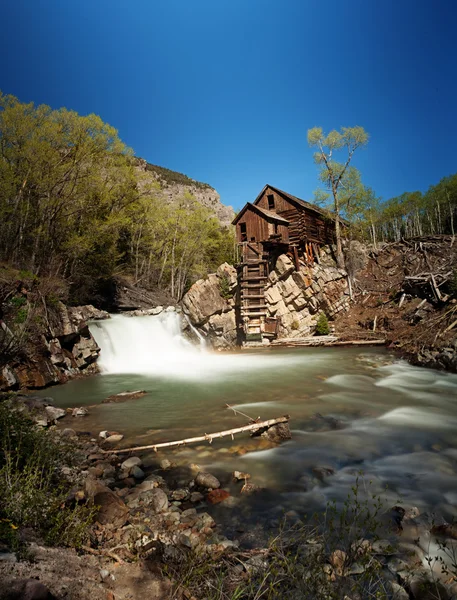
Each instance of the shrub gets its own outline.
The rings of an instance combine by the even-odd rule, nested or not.
[[[328,335],[329,333],[329,325],[327,317],[325,313],[321,313],[319,317],[317,322],[315,331],[316,335]]]
[[[291,325],[291,329],[296,331],[297,330],[299,329],[300,325],[298,320],[294,320]]]
[[[0,537],[6,543],[10,542],[11,531],[22,526],[33,527],[37,529],[48,543],[78,547],[82,545],[88,536],[88,530],[94,514],[94,509],[68,501],[72,485],[61,473],[62,467],[71,464],[74,448],[69,447],[51,432],[40,430],[29,417],[5,402],[0,403],[0,521],[8,526],[0,529]]]
[[[219,288],[220,294],[223,298],[227,300],[233,297],[233,292],[231,291],[230,280],[228,276],[224,274],[219,278]]]

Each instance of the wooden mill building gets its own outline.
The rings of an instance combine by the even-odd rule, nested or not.
[[[253,203],[247,203],[232,222],[236,227],[236,237],[240,249],[239,282],[240,295],[239,302],[239,319],[246,340],[277,336],[277,319],[269,317],[265,300],[265,289],[270,268],[274,267],[275,258],[281,253],[291,253],[298,271],[300,255],[309,263],[318,258],[320,245],[334,243],[334,220],[320,208],[279,189],[266,184]]]

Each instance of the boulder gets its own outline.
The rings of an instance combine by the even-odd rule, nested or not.
[[[211,341],[214,348],[226,348],[235,345],[237,336],[235,309],[227,312],[210,316],[207,322],[203,327],[203,331],[205,332],[207,339]]]
[[[293,262],[287,255],[283,254],[278,257],[276,262],[275,269],[280,279],[285,279],[296,269]]]
[[[46,405],[45,410],[49,419],[49,420],[54,421],[54,422],[63,417],[66,415],[66,411],[63,409],[52,406],[47,406]]]
[[[91,478],[86,479],[84,487],[86,496],[92,500],[94,505],[100,507],[96,517],[97,521],[103,525],[109,525],[115,528],[120,528],[127,522],[128,516],[128,508],[118,495],[100,482]]]
[[[205,279],[201,279],[194,283],[184,297],[182,301],[184,311],[189,317],[193,324],[199,326],[203,325],[208,319],[212,315],[225,312],[232,310],[232,306],[227,299],[222,297],[221,292],[221,279],[215,274],[211,274]]]

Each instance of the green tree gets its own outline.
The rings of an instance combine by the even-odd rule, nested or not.
[[[317,149],[313,157],[320,170],[320,180],[325,186],[332,199],[335,224],[336,258],[339,267],[344,268],[344,259],[341,236],[341,215],[344,195],[352,197],[350,189],[354,187],[358,178],[356,170],[349,167],[354,153],[358,148],[367,144],[368,140],[368,135],[363,128],[358,126],[350,128],[343,127],[340,132],[335,130],[330,131],[326,136],[321,127],[316,127],[309,130],[307,137],[309,146]],[[341,162],[336,162],[334,155],[337,152],[345,153],[345,159]]]

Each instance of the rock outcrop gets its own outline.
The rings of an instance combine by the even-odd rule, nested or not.
[[[140,176],[138,181],[140,188],[151,184],[152,183],[159,186],[157,194],[162,197],[164,201],[171,204],[183,197],[185,193],[191,193],[194,198],[201,204],[212,212],[222,225],[226,227],[230,225],[235,216],[235,213],[232,207],[224,205],[221,201],[218,192],[208,184],[196,181],[180,173],[161,167],[149,164],[144,159],[138,159],[138,163],[136,169]]]
[[[265,299],[269,315],[279,319],[279,338],[294,338],[312,335],[320,312],[324,312],[331,319],[349,307],[349,296],[346,272],[336,267],[329,248],[325,248],[321,251],[320,264],[307,265],[302,261],[297,271],[293,262],[286,254],[278,256],[274,269],[270,272],[268,284],[265,288]],[[224,348],[234,346],[237,341],[237,330],[235,304],[238,283],[236,269],[225,263],[219,267],[216,273],[196,282],[183,298],[183,309],[193,325],[198,328],[215,348]]]
[[[63,303],[59,302],[56,309],[53,321],[41,336],[38,344],[34,344],[32,348],[25,348],[23,360],[16,360],[3,367],[0,373],[0,390],[17,389],[34,389],[43,388],[56,383],[62,383],[83,373],[92,373],[97,372],[96,361],[99,355],[100,350],[90,332],[87,324],[88,320],[104,319],[109,318],[109,314],[90,305],[79,307],[66,307]]]
[[[337,268],[331,257],[330,249],[323,249],[321,263],[308,266],[304,263],[300,263],[300,268],[297,272],[291,259],[286,255],[279,256],[274,270],[270,272],[268,285],[265,292],[266,304],[270,315],[279,318],[279,337],[290,338],[312,335],[320,312],[324,312],[329,318],[334,318],[338,313],[347,309],[349,305],[348,289],[345,271]]]
[[[237,337],[234,296],[236,291],[237,283],[236,269],[225,263],[218,268],[216,273],[210,275],[205,279],[198,280],[190,289],[184,297],[182,303],[184,312],[188,317],[192,324],[200,330],[205,338],[216,348],[227,348],[235,345]]]

